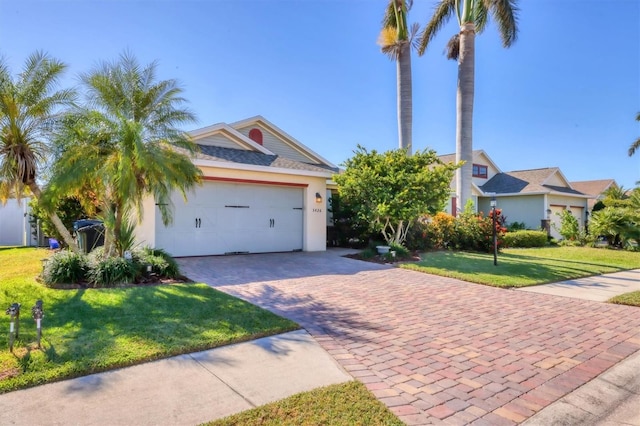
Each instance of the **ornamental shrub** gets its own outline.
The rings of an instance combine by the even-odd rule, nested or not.
[[[88,268],[87,259],[85,255],[65,250],[53,254],[48,260],[45,265],[42,276],[43,282],[48,286],[54,284],[72,284],[82,282],[86,277]]]
[[[119,284],[134,283],[139,270],[138,264],[126,259],[119,257],[107,257],[96,263],[92,263],[90,269],[88,276],[91,286],[96,287],[113,287]]]
[[[544,247],[547,243],[547,234],[545,231],[523,230],[505,233],[502,238],[504,247],[516,248]]]
[[[180,274],[179,267],[176,261],[168,253],[161,249],[144,248],[134,251],[133,256],[134,260],[139,266],[139,274],[143,275],[147,273],[146,266],[151,265],[152,270],[151,272],[159,276],[169,278],[177,278]]]

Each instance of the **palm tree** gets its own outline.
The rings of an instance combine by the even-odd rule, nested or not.
[[[633,142],[628,151],[628,155],[631,156],[633,156],[637,149],[640,148],[640,137]],[[640,123],[640,111],[636,116],[636,121],[639,121]]]
[[[458,82],[456,104],[457,115],[456,128],[456,162],[465,161],[464,165],[456,171],[456,195],[460,206],[464,206],[472,195],[472,166],[473,162],[472,129],[474,95],[475,41],[475,35],[481,33],[485,28],[490,14],[496,22],[504,47],[510,47],[517,37],[517,0],[440,0],[431,19],[420,35],[419,44],[419,54],[422,55],[439,30],[446,24],[452,15],[457,15],[460,32],[452,37],[447,46],[447,58],[458,60]]]
[[[60,78],[66,69],[66,65],[42,52],[36,52],[27,58],[23,69],[16,79],[12,78],[8,65],[4,59],[0,59],[0,202],[5,203],[10,196],[14,196],[19,200],[29,192],[37,199],[41,198],[42,192],[38,182],[39,170],[45,162],[48,152],[48,138],[57,109],[68,105],[74,100],[75,92],[69,89],[55,90]],[[68,230],[63,224],[54,209],[49,209],[48,215],[66,244],[75,251],[79,250]]]
[[[177,189],[183,194],[200,181],[201,172],[185,154],[193,154],[198,147],[176,126],[196,121],[194,115],[183,106],[185,99],[181,96],[182,90],[175,80],[156,81],[156,62],[142,67],[130,53],[124,53],[116,63],[103,62],[91,72],[81,75],[81,82],[86,91],[86,105],[66,116],[58,135],[59,157],[52,182],[57,190],[68,193],[81,188],[90,188],[99,204],[100,215],[106,225],[105,252],[108,256],[121,255],[130,248],[135,214],[139,223],[142,219],[143,200],[152,195],[166,225],[171,222],[170,194]]]
[[[411,45],[418,28],[417,24],[412,25],[410,31],[407,25],[407,13],[412,5],[413,0],[389,0],[382,23],[383,25],[378,41],[382,51],[397,63],[397,106],[399,141],[399,147],[406,150],[408,154],[412,154],[412,86],[411,63]]]

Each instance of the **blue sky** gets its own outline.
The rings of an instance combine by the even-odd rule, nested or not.
[[[70,65],[65,84],[74,86],[77,74],[88,70],[101,60],[113,60],[127,48],[145,64],[158,59],[160,78],[178,78],[199,120],[195,128],[222,122],[230,122],[260,114],[329,160],[340,165],[358,145],[381,151],[397,147],[395,64],[381,53],[376,43],[386,0],[340,0],[112,1],[0,0],[0,51],[17,73],[28,55],[40,48]],[[640,125],[633,119],[640,110],[640,2],[636,0],[520,0],[519,40],[509,49],[503,49],[493,23],[476,40],[476,91],[474,121],[474,149],[484,149],[503,171],[559,166],[569,180],[614,179],[628,189],[640,179],[640,155],[628,158],[627,148],[640,134]],[[455,152],[455,104],[457,65],[443,56],[446,41],[458,30],[454,19],[441,32],[423,57],[413,56],[414,102],[414,149],[431,148],[442,154]],[[434,0],[416,0],[408,20],[424,25],[431,16]]]

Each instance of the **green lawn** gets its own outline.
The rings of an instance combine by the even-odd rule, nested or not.
[[[467,281],[499,287],[521,287],[547,283],[625,270],[640,268],[640,252],[581,247],[548,247],[546,248],[518,249],[505,249],[498,256],[498,266],[493,266],[493,254],[465,252],[441,251],[423,253],[421,262],[401,264],[401,267],[438,275],[456,278]]]
[[[28,248],[0,248],[0,307],[4,311],[13,302],[22,303],[20,337],[16,343],[13,355],[8,349],[9,316],[2,312],[0,323],[0,393],[34,385],[184,353],[191,352],[297,329],[297,324],[245,302],[212,289],[204,284],[178,284],[107,289],[58,290],[46,288],[34,280],[41,270],[41,259],[49,255],[48,250]],[[44,309],[42,349],[36,348],[36,324],[31,317],[31,308],[37,299],[43,299]]]
[[[627,305],[640,307],[640,291],[633,291],[635,292],[626,293],[612,298],[607,301],[613,303]]]
[[[295,395],[289,398],[250,410],[206,424],[210,426],[224,426],[261,425],[265,426],[304,425],[312,426],[319,425],[374,425],[400,426],[404,424],[368,391],[364,385],[357,381],[353,381],[342,384],[334,385]]]

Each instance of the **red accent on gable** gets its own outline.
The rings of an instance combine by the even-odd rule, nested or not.
[[[263,145],[263,136],[262,131],[256,128],[254,128],[249,131],[249,138],[253,140],[255,142],[261,145]]]
[[[457,199],[456,197],[452,197],[451,206],[452,216],[457,217]]]
[[[206,176],[202,178],[207,181],[215,181],[230,182],[241,183],[256,184],[267,185],[280,186],[301,187],[305,188],[308,187],[308,184],[299,183],[283,182],[267,181],[247,179],[230,178],[220,177],[212,177]]]

